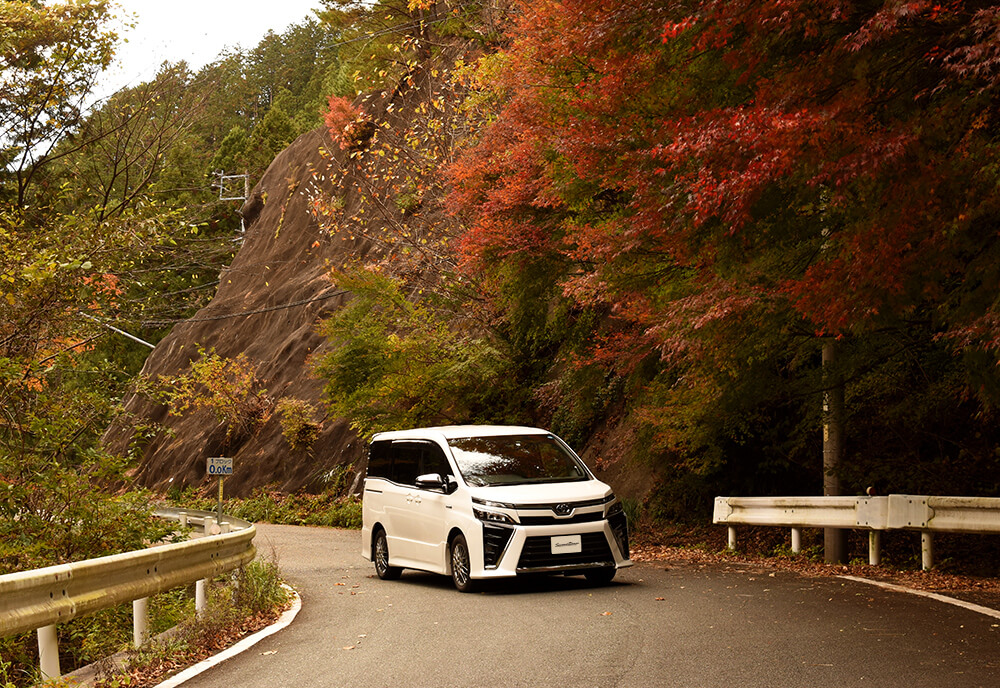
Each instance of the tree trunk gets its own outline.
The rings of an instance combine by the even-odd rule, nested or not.
[[[824,372],[823,433],[823,484],[825,496],[838,496],[842,493],[838,473],[843,454],[844,392],[843,380],[836,371],[837,343],[832,340],[828,340],[823,343],[822,360]],[[827,527],[824,531],[824,558],[826,563],[847,563],[847,530]]]

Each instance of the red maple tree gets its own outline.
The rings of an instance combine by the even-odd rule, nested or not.
[[[720,399],[720,375],[736,376],[784,348],[778,379],[797,364],[799,341],[815,355],[817,334],[857,341],[856,375],[883,363],[907,346],[987,356],[991,364],[957,374],[990,407],[999,401],[996,362],[1000,349],[1000,243],[998,237],[997,95],[1000,84],[1000,8],[985,2],[806,0],[694,0],[680,4],[641,0],[522,0],[515,3],[509,45],[487,63],[493,80],[480,86],[499,106],[474,145],[450,168],[451,207],[468,225],[461,246],[464,265],[478,272],[545,259],[563,267],[553,278],[576,308],[597,308],[608,315],[584,357],[628,372],[655,353],[672,374],[657,379],[663,390],[700,385],[704,405]],[[967,398],[949,387],[956,405]]]

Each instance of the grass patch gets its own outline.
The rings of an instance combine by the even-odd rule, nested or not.
[[[141,648],[128,651],[124,663],[116,666],[110,662],[99,668],[95,688],[141,688],[155,685],[171,675],[233,644],[241,638],[273,623],[291,602],[291,593],[282,585],[277,562],[258,559],[233,573],[216,579],[208,589],[207,608],[200,616],[191,615],[177,626],[173,632],[151,641]]]
[[[57,629],[62,671],[68,672],[99,661],[130,646],[133,632],[132,609],[131,604],[123,604],[59,624]],[[32,631],[0,639],[0,688],[17,688],[36,685],[41,681],[38,664],[36,632]],[[194,614],[194,602],[184,589],[175,589],[151,597],[149,602],[150,629],[152,634],[158,634],[178,624],[183,619]]]
[[[273,490],[257,489],[247,498],[227,498],[223,504],[223,510],[226,514],[251,522],[294,525],[313,525],[352,529],[359,529],[361,525],[361,500],[353,496],[341,497],[330,493],[316,494],[286,494]],[[210,511],[214,511],[218,505],[215,499],[198,495],[191,489],[168,496],[173,506]]]
[[[130,604],[121,605],[58,625],[61,668],[65,673],[93,663],[97,670],[96,688],[142,687],[154,685],[171,673],[184,668],[230,645],[241,637],[271,624],[289,604],[292,595],[282,584],[276,561],[259,558],[242,568],[210,581],[207,592],[207,611],[196,618],[192,586],[173,590],[151,597],[149,607],[151,635],[158,636],[169,629],[173,631],[137,650],[132,649],[132,612]],[[0,639],[0,688],[27,688],[41,683],[38,665],[36,635],[34,631]],[[115,665],[109,657],[125,651],[124,665]],[[46,686],[73,686],[75,681],[50,681]]]

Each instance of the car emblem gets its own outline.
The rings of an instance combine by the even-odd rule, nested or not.
[[[564,504],[559,504],[554,507],[554,514],[561,516],[566,516],[572,513],[573,509],[571,505],[563,503]]]

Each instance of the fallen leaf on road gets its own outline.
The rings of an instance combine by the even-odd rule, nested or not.
[[[261,653],[262,656],[272,655],[277,653],[277,651],[266,651]]]
[[[606,611],[601,614],[603,616],[608,616],[612,615],[612,612],[608,611]]]
[[[663,601],[666,599],[663,597],[656,597],[655,600],[658,601]]]
[[[352,645],[350,646],[345,646],[341,649],[344,650],[351,650],[355,649],[356,646]]]
[[[340,582],[335,583],[336,586],[346,586],[346,583]]]

